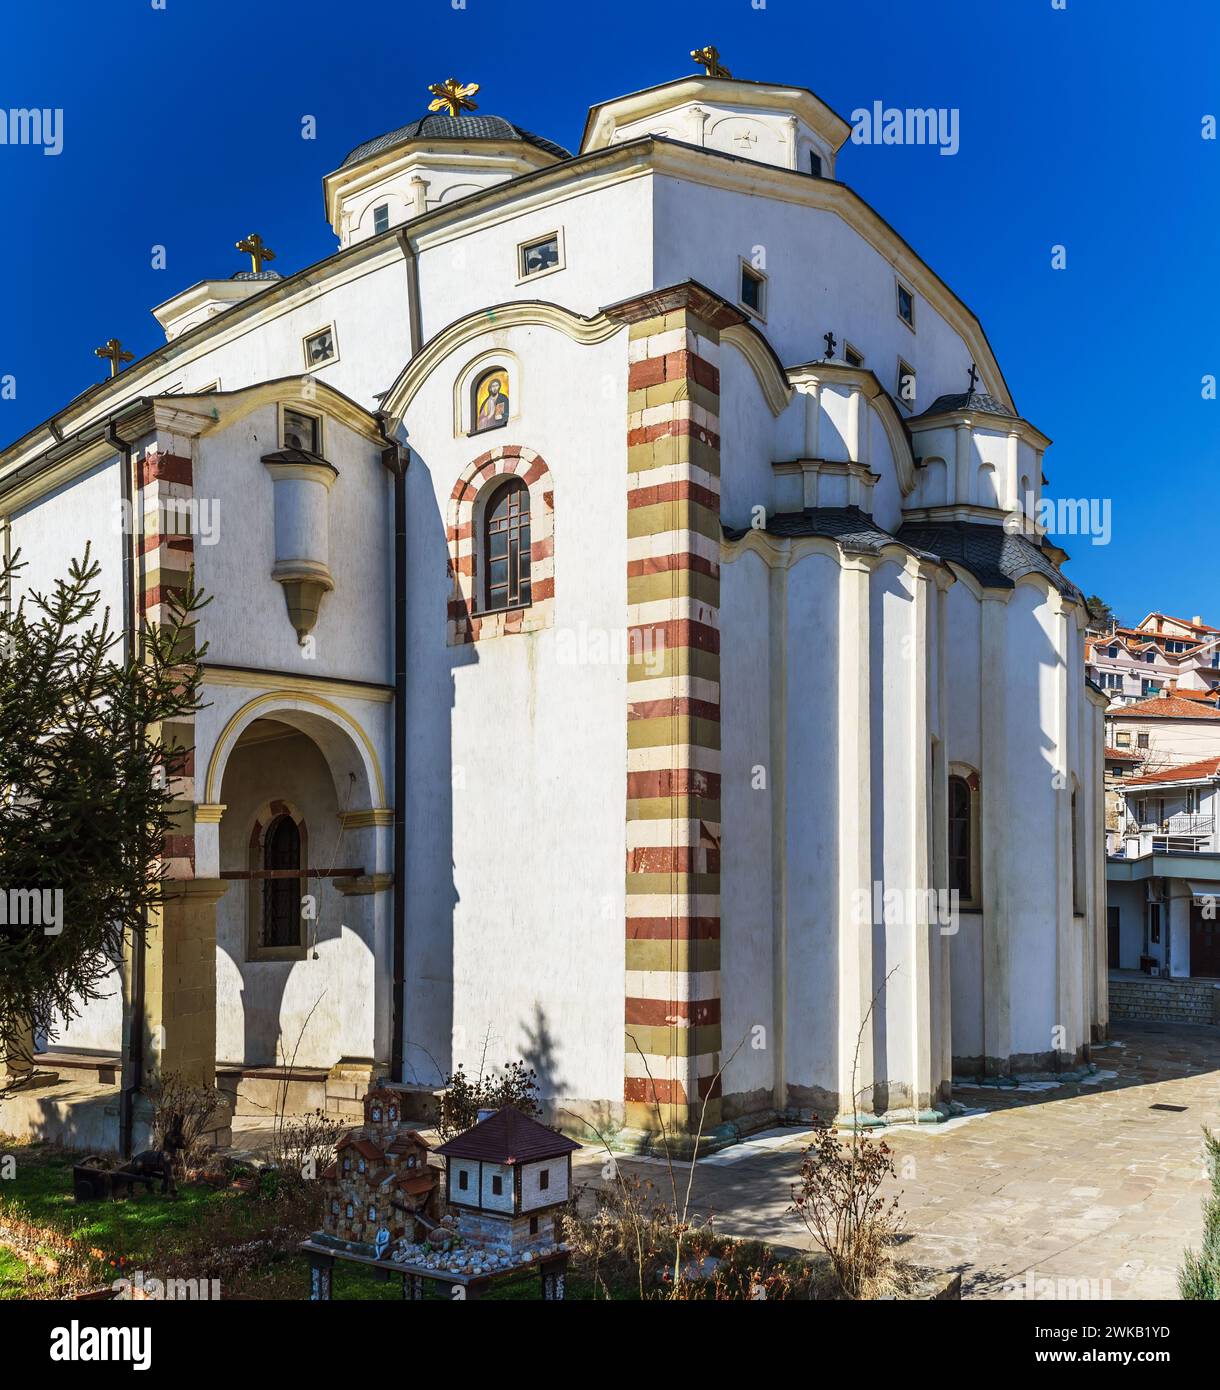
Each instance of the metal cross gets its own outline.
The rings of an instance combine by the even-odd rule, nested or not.
[[[720,51],[713,45],[708,45],[700,49],[692,50],[690,55],[693,60],[704,67],[705,75],[710,77],[730,79],[732,75],[730,71],[720,63]]]
[[[112,337],[102,346],[95,349],[95,356],[110,361],[110,377],[116,376],[121,369],[121,365],[134,360],[134,354],[123,350],[120,340]]]
[[[833,333],[828,331],[824,335],[824,339],[826,343],[826,351],[825,355],[826,359],[832,359],[835,353],[836,343]]]
[[[275,253],[267,247],[258,233],[252,233],[236,243],[236,249],[251,256],[252,268],[256,274],[261,272],[264,262],[275,260]]]
[[[443,82],[431,84],[428,89],[435,98],[429,105],[429,110],[436,112],[446,108],[450,117],[456,118],[465,110],[476,110],[477,104],[468,99],[479,91],[479,83],[461,84],[456,78],[450,77]]]
[[[972,362],[969,374],[970,383],[969,390],[973,394],[976,383],[979,379],[979,374],[977,370],[976,365]]]

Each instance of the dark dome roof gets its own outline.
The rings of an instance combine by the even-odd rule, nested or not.
[[[570,157],[569,151],[546,139],[516,126],[502,117],[491,115],[466,115],[451,117],[445,112],[428,114],[399,128],[360,145],[350,152],[343,161],[341,167],[346,167],[403,142],[414,140],[521,140],[562,160]]]
[[[1013,411],[990,395],[976,391],[950,394],[939,396],[923,414],[930,416],[954,411],[965,410],[1011,418],[1018,418]]]
[[[257,272],[249,271],[238,272],[229,278],[236,281],[276,281],[282,278],[278,272],[267,268]]]

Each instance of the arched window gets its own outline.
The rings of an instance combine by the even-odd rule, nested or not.
[[[301,913],[301,885],[299,877],[266,877],[263,882],[263,925],[262,944],[267,947],[295,947],[300,945]],[[296,822],[290,814],[280,814],[269,825],[263,844],[263,870],[275,873],[301,869],[301,836]]]
[[[472,387],[471,406],[472,434],[501,427],[508,423],[510,411],[509,380],[508,372],[502,367],[496,366],[478,375]]]
[[[964,777],[953,775],[948,778],[948,861],[950,889],[956,891],[963,902],[974,901],[972,792],[969,783]]]
[[[484,520],[484,544],[486,612],[528,606],[531,602],[531,583],[530,500],[528,488],[521,479],[513,477],[499,487],[488,500]]]

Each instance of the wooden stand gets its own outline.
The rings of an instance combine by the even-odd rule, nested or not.
[[[528,1272],[531,1267],[519,1265],[474,1276],[443,1270],[435,1270],[357,1254],[307,1240],[298,1247],[308,1259],[310,1267],[310,1301],[330,1301],[332,1297],[332,1278],[335,1261],[344,1261],[373,1269],[382,1280],[397,1275],[402,1279],[402,1298],[408,1300],[423,1300],[425,1281],[437,1282],[450,1300],[461,1301],[481,1297],[493,1282]],[[537,1268],[541,1283],[541,1296],[544,1301],[562,1301],[565,1297],[565,1283],[569,1255],[566,1251],[537,1260],[533,1268]]]

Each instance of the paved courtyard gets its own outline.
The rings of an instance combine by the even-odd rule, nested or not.
[[[1038,1296],[1132,1299],[1176,1297],[1176,1273],[1183,1248],[1200,1241],[1202,1199],[1206,1191],[1201,1126],[1220,1129],[1220,1029],[1124,1022],[1114,1025],[1114,1042],[1094,1054],[1101,1081],[1017,1092],[960,1090],[956,1099],[983,1112],[925,1129],[897,1127],[886,1132],[899,1172],[907,1259],[938,1270],[961,1272],[963,1298]],[[779,1130],[698,1162],[692,1203],[727,1234],[757,1237],[803,1249],[809,1242],[802,1226],[784,1214],[804,1141],[800,1130]],[[596,1184],[605,1155],[587,1149],[577,1156],[576,1180]],[[623,1161],[668,1190],[669,1175],[658,1161]]]

